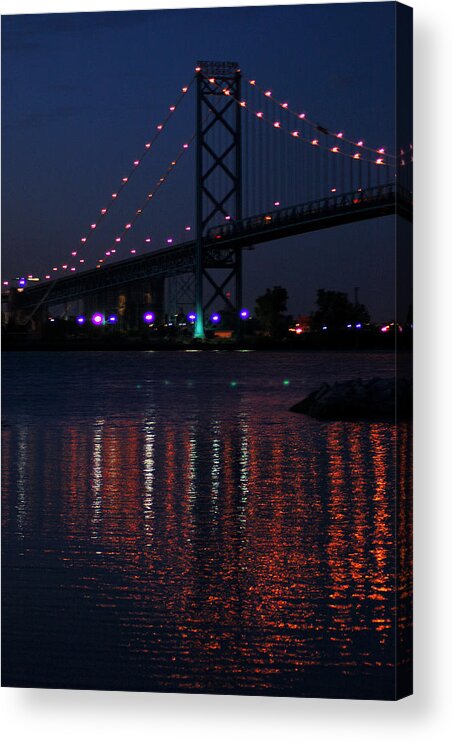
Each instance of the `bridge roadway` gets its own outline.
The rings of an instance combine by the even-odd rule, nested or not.
[[[204,263],[209,268],[230,266],[235,250],[287,237],[377,217],[397,214],[408,220],[412,220],[412,203],[410,194],[393,183],[344,194],[334,194],[327,198],[273,211],[259,215],[245,218],[235,223],[227,222],[221,226],[211,228],[206,237]],[[155,277],[166,277],[193,272],[195,261],[195,241],[188,241],[175,246],[119,261],[98,269],[92,269],[29,287],[16,297],[18,308],[31,311],[39,304],[50,306],[64,303],[112,288]]]

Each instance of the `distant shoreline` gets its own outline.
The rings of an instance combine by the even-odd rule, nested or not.
[[[97,352],[102,351],[154,351],[173,352],[180,351],[221,352],[246,351],[269,352],[356,352],[360,353],[381,352],[412,352],[411,337],[398,337],[397,340],[391,336],[380,338],[378,343],[375,338],[359,337],[351,338],[352,342],[346,343],[337,337],[318,336],[303,341],[299,337],[298,341],[273,341],[268,339],[248,340],[243,342],[225,341],[216,342],[212,340],[183,342],[161,340],[153,342],[140,339],[105,340],[76,338],[72,339],[45,340],[32,338],[3,338],[1,350],[4,352],[63,351]]]

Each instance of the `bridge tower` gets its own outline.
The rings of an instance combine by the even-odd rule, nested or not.
[[[241,108],[236,101],[241,100],[241,72],[236,62],[199,61],[196,68],[197,97],[196,106],[196,241],[195,264],[195,301],[196,319],[194,337],[204,339],[204,317],[218,296],[235,315],[238,329],[242,298],[242,248],[224,249],[207,245],[206,239],[209,228],[242,218],[242,159],[241,136]],[[230,290],[229,286],[234,289],[234,301]]]

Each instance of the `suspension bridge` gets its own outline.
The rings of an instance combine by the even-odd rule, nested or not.
[[[357,140],[324,125],[286,100],[282,100],[253,79],[244,78],[237,62],[198,62],[192,81],[184,87],[131,167],[62,264],[53,264],[39,280],[32,273],[2,281],[8,292],[11,315],[21,315],[24,322],[46,320],[51,307],[75,303],[104,314],[122,313],[133,295],[140,312],[152,312],[153,318],[163,313],[165,285],[176,306],[186,304],[192,311],[195,338],[204,338],[208,314],[215,302],[221,302],[241,323],[243,279],[243,251],[279,239],[382,216],[396,216],[412,220],[412,146],[399,143],[392,154],[382,146],[372,147],[364,140]],[[129,217],[100,250],[98,236],[139,169],[154,155],[164,131],[192,90],[195,90],[195,131],[181,147]],[[152,238],[143,234],[144,215],[149,211],[159,223],[160,190],[170,182],[189,150],[193,152],[194,187],[188,200],[196,206],[193,225],[180,226],[182,239],[161,238],[165,245],[150,249]]]

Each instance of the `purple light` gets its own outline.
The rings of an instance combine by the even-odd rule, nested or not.
[[[360,323],[356,323],[355,326],[358,330],[359,329],[362,327],[362,324]]]
[[[221,318],[219,313],[215,313],[211,315],[211,319],[210,317],[212,323],[215,324],[219,323]]]
[[[197,317],[195,313],[189,313],[187,316],[188,321],[191,322],[195,322]]]
[[[76,318],[76,322],[80,325],[83,325],[85,322],[85,317],[81,315]]]
[[[154,322],[155,318],[155,314],[152,312],[148,311],[144,313],[143,318],[145,322],[150,323],[150,324]]]
[[[19,281],[19,286],[21,287],[25,287],[27,282],[25,278],[20,278]]]
[[[244,309],[240,311],[240,318],[243,319],[248,319],[250,315],[250,314],[249,310],[245,309]]]
[[[95,312],[92,316],[91,320],[94,325],[98,326],[104,323],[104,317],[103,313]]]
[[[118,319],[116,315],[112,314],[113,315],[109,315],[108,320],[107,320],[109,324],[113,324],[117,323]]]

